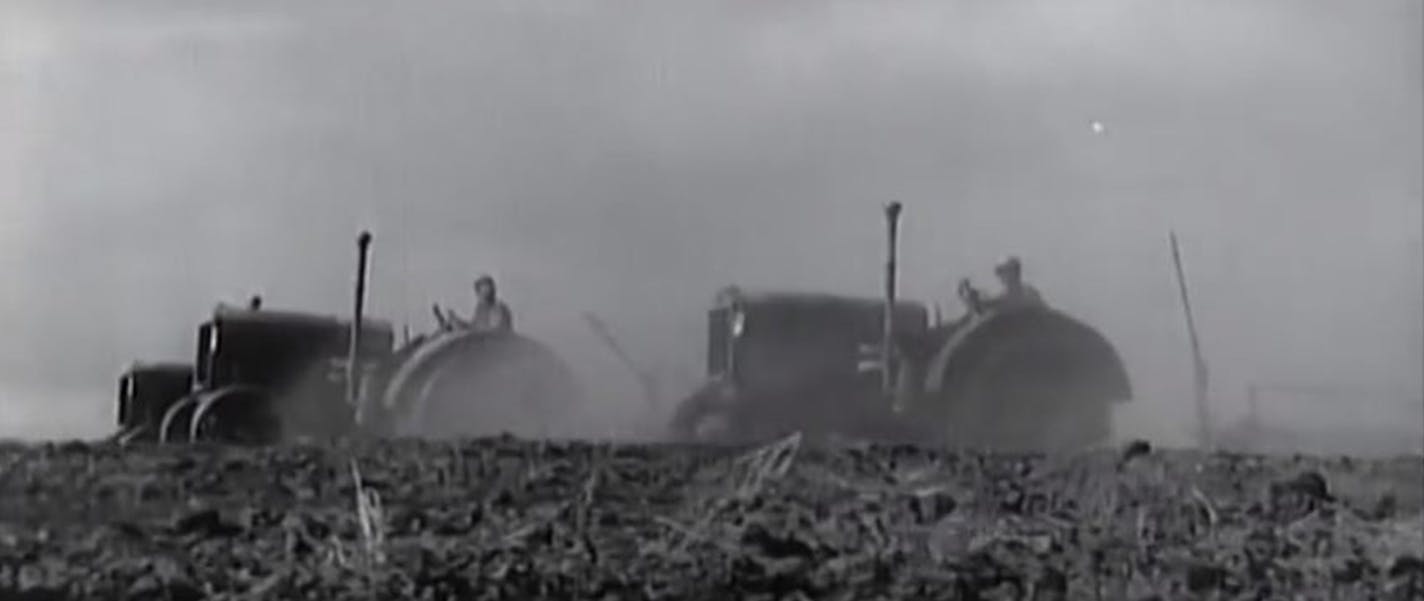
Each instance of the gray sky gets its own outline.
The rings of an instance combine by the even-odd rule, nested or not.
[[[1421,184],[1421,3],[1409,0],[1348,3],[1313,0],[1196,1],[654,2],[96,2],[2,1],[0,11],[0,304],[0,435],[90,435],[110,427],[115,377],[131,359],[187,359],[194,345],[194,326],[218,300],[237,302],[259,289],[272,305],[340,314],[348,310],[356,231],[376,233],[371,306],[379,315],[425,329],[432,301],[465,307],[473,274],[497,274],[523,329],[556,345],[601,393],[600,420],[614,430],[638,407],[631,383],[579,320],[581,310],[601,313],[638,357],[690,384],[700,369],[705,306],[723,283],[877,295],[882,251],[880,205],[892,198],[906,203],[903,293],[959,311],[952,284],[965,274],[988,286],[994,259],[1014,252],[1049,300],[1101,328],[1125,355],[1142,398],[1120,416],[1123,430],[1172,440],[1190,433],[1189,358],[1167,243],[1169,228],[1180,234],[1219,410],[1236,411],[1246,381],[1263,380],[1365,389],[1328,419],[1400,415],[1398,406],[1420,398],[1424,346]]]

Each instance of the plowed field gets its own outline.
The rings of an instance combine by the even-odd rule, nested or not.
[[[103,445],[11,445],[0,450],[0,599],[899,599],[1424,599],[1424,499],[1424,456],[1387,460],[1252,457],[1149,450],[1145,446],[1052,458],[941,452],[917,448],[804,442],[794,436],[763,448],[722,448],[534,442],[494,439],[451,443],[395,441],[253,449],[210,447],[124,449]]]

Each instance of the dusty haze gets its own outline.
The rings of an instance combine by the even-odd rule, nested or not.
[[[432,301],[469,309],[474,275],[495,274],[522,330],[557,347],[598,394],[585,423],[593,431],[626,435],[646,426],[636,384],[582,322],[584,310],[601,315],[628,350],[674,388],[694,385],[702,364],[704,309],[723,283],[878,295],[882,256],[881,203],[905,202],[902,292],[959,313],[952,286],[963,275],[989,287],[993,260],[1013,252],[1051,302],[1101,328],[1125,356],[1140,397],[1119,415],[1120,432],[1182,444],[1193,433],[1188,347],[1166,239],[1169,228],[1179,233],[1220,419],[1237,418],[1248,381],[1342,387],[1345,398],[1272,401],[1273,418],[1296,406],[1315,423],[1365,428],[1419,423],[1424,342],[1421,218],[1421,4],[1415,0],[1138,2],[592,2],[97,2],[5,1],[0,6],[0,229],[0,436],[93,436],[111,430],[116,376],[131,359],[189,359],[196,325],[217,301],[239,302],[259,290],[272,307],[349,312],[356,232],[375,233],[371,310],[418,330],[429,327]]]

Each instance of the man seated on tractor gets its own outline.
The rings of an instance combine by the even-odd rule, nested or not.
[[[492,277],[485,275],[479,277],[474,284],[476,296],[476,304],[470,321],[460,317],[453,311],[445,310],[437,304],[433,306],[435,316],[441,330],[468,329],[487,333],[512,331],[513,320],[511,311],[503,301],[497,298],[496,286]]]
[[[498,298],[494,279],[486,274],[475,280],[476,305],[469,326],[477,331],[488,332],[507,332],[512,330],[513,324],[512,314],[508,306]]]
[[[1021,263],[1017,257],[1010,257],[996,265],[995,272],[1005,289],[999,296],[988,301],[989,308],[998,311],[1005,311],[1029,308],[1042,307],[1046,305],[1037,289],[1023,282]]]

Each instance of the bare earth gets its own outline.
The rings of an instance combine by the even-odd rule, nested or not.
[[[406,441],[252,449],[199,447],[128,449],[86,444],[9,445],[0,452],[0,599],[845,599],[1424,599],[1424,456],[1371,460],[1203,455],[1180,451],[1116,450],[1049,459],[939,452],[909,447],[814,444],[792,438],[756,449],[550,443],[495,439],[449,443]]]

